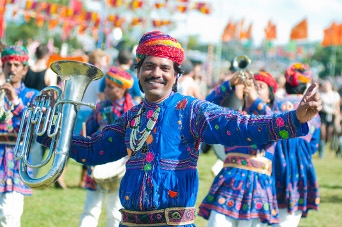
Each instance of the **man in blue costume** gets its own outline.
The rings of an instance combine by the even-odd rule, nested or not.
[[[141,87],[145,94],[144,100],[138,105],[133,107],[112,124],[105,127],[99,132],[94,134],[90,137],[73,136],[70,151],[70,157],[87,165],[98,165],[117,160],[128,155],[129,159],[126,164],[126,172],[121,182],[119,195],[123,208],[121,226],[194,226],[195,212],[195,205],[198,188],[198,179],[197,164],[199,153],[199,145],[203,141],[209,144],[222,144],[227,146],[238,145],[262,144],[271,141],[301,136],[308,133],[307,121],[314,117],[321,108],[321,101],[318,93],[313,92],[317,85],[311,86],[297,109],[293,111],[276,115],[260,116],[244,116],[237,112],[228,110],[215,104],[188,96],[184,96],[176,92],[177,79],[182,73],[181,66],[184,56],[184,52],[177,40],[159,31],[152,31],[143,35],[136,50],[137,64],[137,74]],[[236,77],[227,92],[233,92],[233,86],[243,81]],[[45,137],[40,140],[45,145],[49,144],[49,138]]]

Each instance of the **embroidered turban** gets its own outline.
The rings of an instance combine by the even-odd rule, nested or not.
[[[138,62],[142,59],[148,56],[153,56],[157,57],[166,58],[175,62],[179,65],[181,65],[184,59],[184,51],[181,46],[179,42],[174,38],[160,31],[153,31],[147,33],[143,35],[139,42],[139,44],[136,50],[136,58]]]
[[[4,64],[5,62],[15,60],[13,61],[18,61],[23,63],[23,65],[28,65],[29,55],[28,57],[28,52],[26,48],[22,46],[8,46],[2,51],[1,56],[1,60],[3,63]]]
[[[312,79],[312,74],[308,65],[307,64],[299,63],[295,63],[288,67],[285,72],[285,76],[286,82],[292,86],[299,86],[300,82],[302,84],[306,84],[310,82]]]
[[[258,73],[254,74],[254,76],[255,80],[260,81],[261,81],[267,84],[268,86],[273,88],[273,92],[276,93],[278,85],[276,81],[273,76],[269,73],[264,71],[259,71]]]
[[[134,81],[132,75],[125,70],[121,68],[114,66],[112,66],[108,71],[105,76],[107,82],[119,87],[128,89],[132,87]]]

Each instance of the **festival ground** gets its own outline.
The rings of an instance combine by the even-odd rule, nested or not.
[[[78,187],[81,166],[70,158],[67,168],[66,182],[68,186],[67,190],[56,189],[52,186],[45,189],[34,189],[32,197],[26,197],[25,202],[24,213],[21,220],[22,227],[31,227],[35,226],[50,227],[73,227],[78,226],[80,214],[82,212],[85,199],[85,190]],[[320,226],[321,227],[336,227],[341,226],[342,220],[342,207],[342,158],[336,158],[334,151],[327,151],[324,159],[319,159],[317,154],[314,155],[314,162],[319,182],[321,198],[320,210],[318,212],[314,211],[310,211],[307,219],[302,219],[299,226],[304,227]],[[211,167],[217,159],[212,150],[207,154],[201,154],[199,161],[199,171],[200,181],[199,194],[197,202],[197,207],[207,192],[212,182],[213,177],[210,171]],[[206,227],[206,221],[201,217],[197,217],[195,222],[198,227]],[[105,227],[105,209],[101,214],[100,221],[98,227]]]

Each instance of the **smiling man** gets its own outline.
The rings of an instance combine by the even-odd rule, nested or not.
[[[137,74],[140,81],[140,87],[145,93],[145,99],[138,105],[133,107],[111,125],[106,126],[99,132],[94,134],[90,137],[73,136],[70,151],[70,157],[87,165],[97,165],[117,160],[128,155],[125,174],[120,185],[120,200],[123,205],[121,226],[194,226],[195,209],[198,187],[197,163],[199,154],[199,146],[202,140],[209,144],[221,144],[229,146],[238,145],[263,144],[268,142],[286,138],[300,136],[308,133],[306,121],[312,118],[321,108],[321,101],[318,94],[313,92],[315,85],[310,88],[297,110],[282,114],[256,117],[244,116],[239,113],[193,97],[182,95],[176,92],[177,79],[181,74],[181,67],[184,57],[184,52],[178,41],[170,36],[159,31],[152,31],[142,36],[137,49]],[[40,139],[45,145],[49,145],[49,138],[45,137]],[[232,80],[232,85],[242,82],[238,80]],[[226,92],[233,92],[232,88]]]

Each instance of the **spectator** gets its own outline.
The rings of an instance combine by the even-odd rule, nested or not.
[[[135,73],[131,70],[130,69],[133,64],[132,52],[126,49],[124,49],[119,51],[117,59],[117,66],[126,70],[127,72],[131,74],[134,80],[134,83],[132,87],[128,90],[131,95],[135,101],[135,102],[140,103],[142,99],[142,94],[139,87],[139,81]],[[105,85],[105,81],[106,80],[102,79],[100,87],[100,99],[102,100],[104,99],[103,94]]]
[[[182,76],[178,78],[178,86],[177,91],[182,94],[185,95],[194,97],[200,99],[205,99],[203,98],[199,90],[201,89],[195,84],[193,77],[194,74],[193,69],[193,65],[191,61],[189,60],[185,60],[182,65],[182,68],[183,72]]]
[[[322,109],[319,113],[321,120],[321,130],[319,148],[319,157],[324,158],[326,143],[331,143],[334,126],[340,127],[340,96],[338,92],[333,89],[333,83],[331,78],[326,78],[320,82],[320,92],[323,103],[322,104]]]

